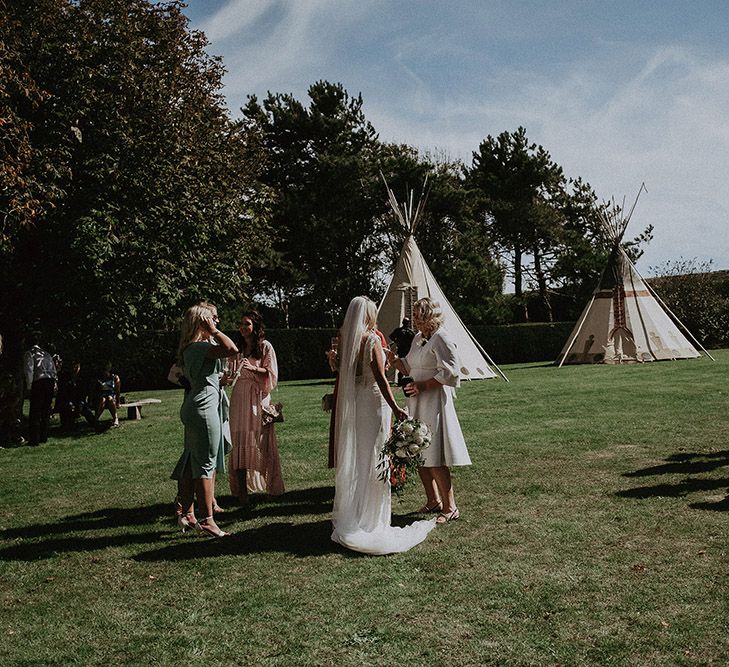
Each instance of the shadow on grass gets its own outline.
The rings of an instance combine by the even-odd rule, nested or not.
[[[339,553],[344,556],[354,558],[369,558],[366,554],[354,552],[331,541],[332,525],[330,519],[296,524],[289,522],[278,522],[251,529],[235,532],[222,539],[209,538],[185,540],[133,556],[134,561],[181,561],[202,558],[242,555],[270,552],[284,552],[300,557],[320,556],[331,553]],[[413,522],[412,518],[401,516],[393,516],[393,525],[406,526]]]
[[[192,559],[271,552],[285,552],[301,557],[322,555],[334,551],[336,546],[330,539],[332,529],[330,520],[296,524],[289,522],[280,522],[270,523],[260,527],[236,532],[222,539],[201,537],[197,539],[179,540],[163,547],[134,555],[133,559],[139,561],[182,561]]]
[[[27,525],[2,531],[0,537],[6,545],[0,549],[0,560],[17,560],[30,561],[51,558],[62,553],[95,551],[111,547],[127,547],[134,544],[148,544],[172,539],[176,541],[178,535],[172,514],[172,503],[166,503],[141,507],[109,508],[68,516],[57,521]],[[334,490],[332,486],[290,491],[277,500],[255,499],[251,509],[243,508],[227,512],[220,517],[220,522],[224,527],[230,520],[243,521],[251,517],[285,517],[327,513],[331,511]],[[162,520],[169,522],[170,529],[160,529],[153,525]],[[175,545],[158,551],[175,550],[179,546],[185,551],[185,545]],[[90,531],[112,531],[106,535],[94,534]],[[137,527],[148,527],[138,533],[129,530]],[[205,556],[204,549],[197,554]],[[290,525],[278,523],[272,526]],[[15,545],[6,543],[15,540]],[[301,530],[301,526],[296,526],[295,530]],[[329,525],[328,521],[318,522]]]
[[[670,474],[693,475],[707,473],[729,465],[729,450],[708,453],[680,452],[665,458],[666,463],[622,474],[630,478]],[[617,492],[616,496],[630,498],[671,497],[681,497],[695,492],[712,491],[729,487],[729,478],[687,477],[676,483],[667,483],[638,487]],[[718,511],[729,511],[729,494],[727,497],[717,502],[698,502],[689,504],[691,508]]]
[[[717,468],[729,465],[729,450],[710,453],[680,453],[672,455],[666,458],[666,463],[623,474],[626,477],[638,477],[667,474],[693,474],[709,472]]]

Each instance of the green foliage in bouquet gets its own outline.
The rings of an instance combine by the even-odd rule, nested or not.
[[[378,466],[381,471],[378,478],[385,482],[389,480],[392,490],[401,499],[406,486],[415,482],[418,470],[425,462],[421,452],[430,445],[432,435],[428,426],[414,417],[395,423],[390,437],[385,443],[381,451],[382,459]]]

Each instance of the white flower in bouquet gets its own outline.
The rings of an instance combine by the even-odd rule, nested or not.
[[[417,477],[418,468],[426,462],[422,455],[422,450],[430,445],[431,437],[430,429],[418,419],[410,418],[395,424],[390,437],[384,445],[381,452],[382,457],[377,466],[380,470],[379,477],[382,481],[389,482],[392,491],[401,497],[406,484],[414,484]]]

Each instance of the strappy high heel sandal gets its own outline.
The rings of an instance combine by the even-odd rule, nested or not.
[[[194,512],[189,512],[185,514],[181,513],[177,515],[177,523],[180,528],[182,533],[185,533],[189,529],[194,529],[199,526],[199,522],[195,520]]]
[[[214,497],[213,501],[212,508],[214,514],[220,513],[224,513],[226,510],[218,505],[217,501]]]
[[[418,509],[417,513],[423,514],[434,513],[440,513],[443,508],[442,501],[438,501],[432,505],[428,505],[427,503]]]
[[[444,524],[449,522],[458,520],[460,517],[460,513],[458,508],[456,508],[449,513],[441,512],[436,519],[436,524]]]
[[[196,522],[195,526],[198,530],[211,536],[216,538],[220,538],[225,537],[230,535],[230,533],[221,530],[219,527],[215,526],[215,528],[207,525],[209,521],[213,521],[213,516],[210,516]]]

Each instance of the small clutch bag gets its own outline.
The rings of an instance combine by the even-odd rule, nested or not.
[[[283,404],[279,402],[280,403],[266,405],[262,406],[261,419],[262,417],[262,425],[265,426],[275,422],[284,422],[283,409]]]

